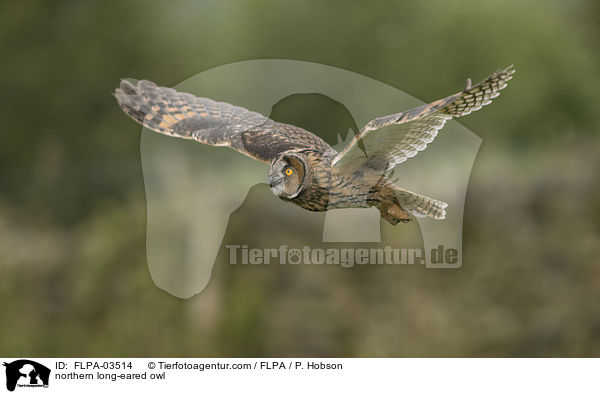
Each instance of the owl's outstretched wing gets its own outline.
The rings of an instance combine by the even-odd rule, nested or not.
[[[389,169],[415,155],[426,148],[429,143],[437,136],[438,132],[449,119],[466,115],[490,103],[507,84],[515,70],[510,66],[502,70],[499,70],[476,85],[472,86],[469,78],[467,85],[463,91],[428,104],[403,112],[374,119],[364,126],[346,147],[335,157],[333,164],[339,166],[360,157],[366,160],[366,165],[372,168],[383,170]],[[363,147],[366,152],[362,153]]]
[[[153,83],[145,80],[134,82],[124,79],[114,93],[119,105],[125,113],[142,125],[156,132],[176,137],[195,140],[204,144],[229,147],[255,159],[269,163],[282,152],[300,148],[311,148],[325,150],[332,149],[326,142],[311,132],[292,125],[276,122],[258,113],[223,102],[216,102],[207,98],[200,98],[188,93],[179,92],[170,88],[157,86]]]

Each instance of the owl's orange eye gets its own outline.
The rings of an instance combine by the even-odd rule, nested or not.
[[[293,170],[291,168],[287,168],[285,171],[285,175],[290,176],[293,174]]]

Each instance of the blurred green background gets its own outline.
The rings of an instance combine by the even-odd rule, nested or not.
[[[0,94],[0,357],[121,356],[600,356],[600,155],[600,94],[600,5],[594,0],[389,1],[306,2],[242,1],[146,1],[104,2],[97,0],[0,2],[1,85]],[[311,61],[347,69],[390,84],[424,101],[432,101],[461,89],[467,76],[476,81],[499,68],[515,63],[515,79],[494,104],[459,121],[484,139],[473,170],[465,206],[464,266],[457,270],[427,270],[420,266],[339,268],[287,266],[229,266],[227,253],[220,253],[210,284],[201,294],[184,301],[157,288],[149,275],[145,252],[146,206],[139,148],[141,128],[122,114],[110,93],[122,77],[145,78],[170,87],[210,67],[260,57]],[[277,117],[318,131],[335,127],[347,130],[345,112],[321,97],[282,101]],[[233,232],[249,228],[253,215],[232,218]],[[259,216],[267,204],[246,211]]]

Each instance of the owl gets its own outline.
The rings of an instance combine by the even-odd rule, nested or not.
[[[225,146],[269,165],[267,183],[276,196],[310,211],[323,211],[339,208],[377,208],[382,218],[393,225],[411,220],[415,217],[428,217],[439,220],[445,218],[447,203],[399,187],[391,178],[393,168],[424,150],[448,120],[468,114],[490,103],[508,83],[514,72],[513,65],[492,74],[472,87],[470,78],[462,91],[431,103],[369,121],[339,153],[318,136],[297,126],[278,122],[244,108],[159,86],[145,80],[133,82],[124,79],[114,93],[119,105],[126,114],[145,127],[156,132],[175,137],[193,140],[210,145]]]

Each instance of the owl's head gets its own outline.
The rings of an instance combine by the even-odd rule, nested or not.
[[[307,186],[307,181],[309,174],[306,158],[300,153],[296,152],[289,152],[283,154],[272,163],[268,178],[268,183],[274,194],[283,199],[287,200],[291,200],[297,197]]]

